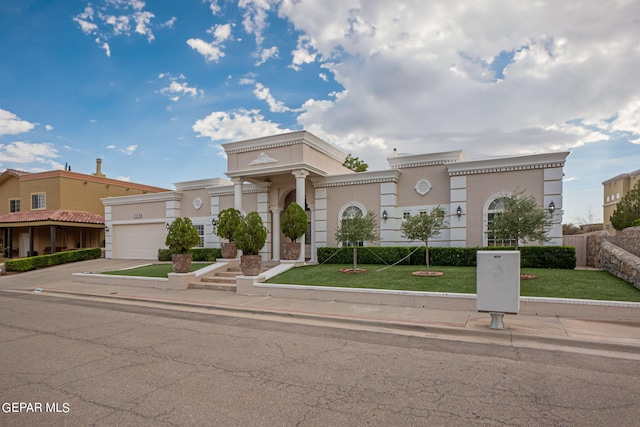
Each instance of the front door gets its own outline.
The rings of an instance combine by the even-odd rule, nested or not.
[[[27,257],[29,254],[29,246],[30,242],[29,233],[20,233],[19,254],[20,257]]]

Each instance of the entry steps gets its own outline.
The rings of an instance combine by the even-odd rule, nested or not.
[[[218,270],[208,275],[201,277],[198,282],[189,283],[188,288],[191,289],[200,289],[224,291],[229,291],[236,292],[236,277],[243,274],[238,267],[229,267],[225,270]],[[261,273],[266,271],[280,264],[276,261],[270,261],[268,262],[262,262]]]

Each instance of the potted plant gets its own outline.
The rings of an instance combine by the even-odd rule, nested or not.
[[[189,218],[183,218],[177,217],[169,226],[165,243],[172,253],[173,270],[177,273],[185,273],[189,272],[191,268],[192,256],[188,251],[200,243],[200,238],[197,231],[192,222]]]
[[[242,216],[240,211],[234,208],[229,208],[219,212],[219,217],[217,222],[216,235],[229,241],[221,243],[221,250],[223,258],[230,259],[236,258],[237,254],[237,249],[234,240],[234,234],[242,220]]]
[[[281,229],[284,235],[290,239],[291,243],[284,243],[283,246],[284,258],[288,260],[295,260],[299,259],[301,251],[301,243],[296,240],[304,235],[307,229],[307,215],[300,205],[294,202],[289,205],[285,211],[281,221]]]
[[[249,213],[239,224],[233,238],[238,249],[242,250],[243,254],[240,258],[240,268],[244,276],[256,276],[260,273],[261,263],[261,256],[257,254],[265,245],[267,234],[267,230],[263,223],[259,214],[255,211]]]

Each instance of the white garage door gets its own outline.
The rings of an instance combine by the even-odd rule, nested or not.
[[[123,259],[150,259],[157,260],[158,249],[162,248],[166,248],[165,242],[166,234],[166,227],[164,223],[156,224],[140,224],[114,225],[112,233],[112,257]]]

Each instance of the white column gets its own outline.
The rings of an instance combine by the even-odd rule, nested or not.
[[[310,262],[317,263],[317,255],[315,235],[315,228],[316,230],[315,223],[316,218],[315,211],[315,204],[309,204],[310,212],[310,224],[311,245],[310,249],[311,251],[310,258]]]
[[[242,212],[242,189],[243,179],[241,178],[232,178],[232,182],[234,183],[234,208]]]
[[[549,207],[552,201],[556,209],[551,213],[552,221],[552,225],[548,235],[551,240],[545,244],[562,246],[562,225],[563,207],[562,186],[563,170],[560,166],[559,168],[548,168],[544,169],[544,184],[543,207],[549,213]]]
[[[450,179],[450,196],[449,217],[448,219],[450,231],[450,246],[455,247],[466,247],[467,243],[467,214],[468,210],[467,199],[467,176],[452,176]],[[458,207],[460,210],[460,216],[458,216]]]
[[[292,171],[292,173],[296,179],[296,202],[304,211],[305,207],[305,192],[306,178],[310,172],[300,169]],[[305,262],[305,235],[300,237],[300,239],[302,248],[299,261]]]
[[[270,210],[272,214],[272,246],[272,261],[279,261],[280,259],[280,215],[282,208],[278,206],[270,206]]]

